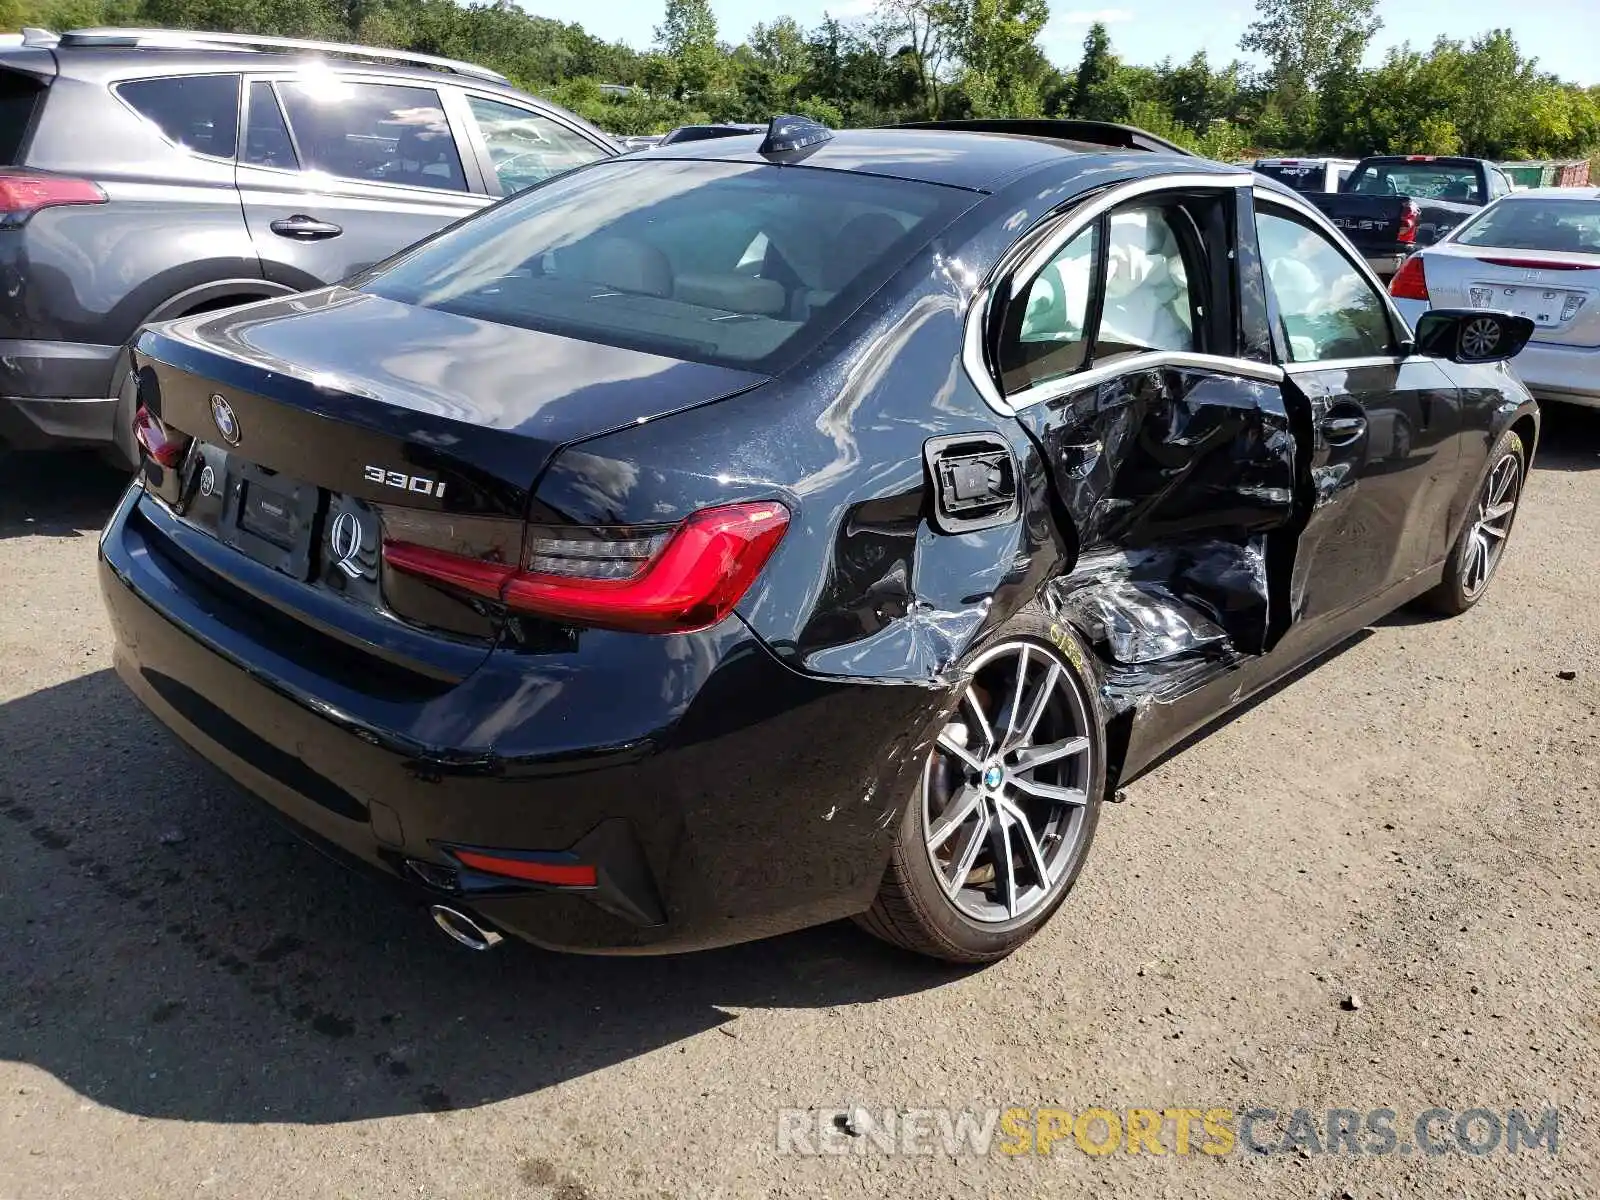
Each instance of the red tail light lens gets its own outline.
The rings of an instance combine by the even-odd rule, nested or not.
[[[751,586],[784,535],[790,517],[786,508],[774,501],[732,505],[699,511],[672,529],[612,537],[530,536],[525,570],[402,542],[385,542],[384,558],[389,567],[503,601],[509,608],[575,624],[645,633],[687,632],[709,627],[727,616]]]
[[[1426,301],[1430,300],[1426,279],[1424,260],[1420,254],[1414,254],[1405,260],[1391,281],[1389,290],[1392,297],[1399,299]]]
[[[164,467],[175,468],[181,464],[191,441],[189,437],[170,433],[158,417],[140,404],[133,419],[133,431],[136,440],[150,458]]]
[[[1399,229],[1397,235],[1397,241],[1404,244],[1415,244],[1417,232],[1420,216],[1420,211],[1417,205],[1410,199],[1406,199],[1402,204]]]
[[[91,181],[39,172],[22,172],[0,171],[0,227],[20,225],[35,212],[45,208],[67,205],[89,205],[107,203],[107,197],[101,188]]]

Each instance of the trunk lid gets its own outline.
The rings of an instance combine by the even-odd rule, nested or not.
[[[1357,248],[1381,247],[1392,250],[1398,242],[1405,197],[1355,195],[1343,193],[1314,194],[1309,198]]]
[[[1527,316],[1535,322],[1535,342],[1588,347],[1600,346],[1600,253],[1511,249],[1448,243],[1428,249],[1424,261],[1431,305],[1438,307],[1497,309]]]
[[[335,288],[150,327],[136,341],[138,396],[176,448],[170,468],[145,457],[145,482],[186,525],[254,561],[244,574],[272,571],[271,605],[322,625],[333,637],[351,634],[322,617],[330,595],[349,602],[357,641],[362,614],[454,637],[492,643],[504,622],[500,607],[385,567],[378,552],[387,539],[480,559],[520,563],[532,486],[556,450],[570,442],[728,396],[764,382],[761,375],[501,325]],[[214,570],[227,568],[228,555],[190,537]]]

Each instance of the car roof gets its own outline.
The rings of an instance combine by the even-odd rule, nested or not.
[[[1501,199],[1513,199],[1519,202],[1542,199],[1600,200],[1600,187],[1592,186],[1563,186],[1553,187],[1530,188],[1512,193]]]
[[[986,192],[1052,162],[1077,168],[1085,173],[1127,163],[1169,163],[1175,171],[1238,174],[1239,168],[1194,157],[1108,148],[1104,146],[1024,134],[892,127],[835,131],[830,139],[779,160],[819,168],[913,180]],[[757,163],[774,161],[760,154],[761,134],[750,134],[661,146],[650,152],[653,160],[689,159]]]

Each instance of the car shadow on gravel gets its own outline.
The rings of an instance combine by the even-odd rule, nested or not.
[[[487,955],[460,949],[437,932],[414,900],[330,862],[284,829],[261,805],[183,748],[134,703],[111,671],[100,671],[0,706],[0,910],[0,1058],[32,1064],[94,1102],[142,1116],[193,1121],[327,1123],[478,1106],[534,1092],[644,1054],[686,1050],[689,1039],[720,1030],[685,1063],[684,1088],[699,1087],[699,1071],[760,1072],[766,1065],[741,1045],[737,1009],[848,1005],[933,988],[960,978],[962,973],[894,951],[844,923],[734,948],[666,958],[595,958],[558,955],[511,943]]]
[[[1600,409],[1555,403],[1541,405],[1541,426],[1538,446],[1533,465],[1534,471],[1549,470],[1575,471],[1600,470]]]
[[[13,453],[0,450],[0,472],[4,472],[4,483],[0,487],[0,539],[24,536],[91,536],[99,533],[128,482],[131,473],[115,469],[93,452]]]

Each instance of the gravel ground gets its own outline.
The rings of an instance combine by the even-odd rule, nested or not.
[[[1600,706],[1600,413],[1555,412],[1506,561],[1488,600],[1455,622],[1392,617],[1139,782],[1106,815],[1076,895],[1039,937],[1008,961],[978,972],[947,972],[888,951],[846,925],[675,960],[561,958],[519,947],[480,957],[457,950],[396,896],[321,859],[165,735],[114,679],[93,568],[95,532],[120,484],[87,459],[6,460],[0,510],[0,1197],[647,1197],[1032,1195],[1552,1197],[1600,1194],[1599,920]],[[1395,1109],[1402,1144],[1425,1108],[1537,1111],[1560,1106],[1558,1152],[1410,1154],[1228,1153],[1179,1153],[1086,1155],[1069,1134],[1048,1155],[991,1153],[889,1154],[867,1124],[915,1109],[1274,1108],[1256,1139],[1281,1138],[1293,1109]],[[805,1143],[849,1154],[779,1153],[779,1109],[801,1109]]]

